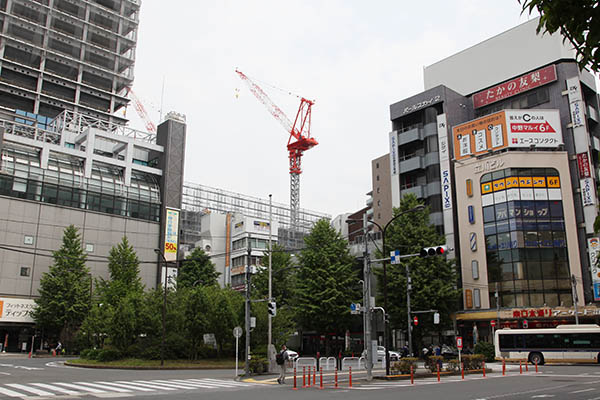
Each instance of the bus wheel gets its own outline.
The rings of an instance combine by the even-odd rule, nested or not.
[[[529,358],[529,362],[533,364],[543,365],[544,363],[544,359],[542,354],[537,352],[532,352],[534,353],[530,353]]]

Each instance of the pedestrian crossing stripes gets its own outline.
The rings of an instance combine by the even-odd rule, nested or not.
[[[537,374],[528,372],[530,373],[516,374],[496,375],[484,377],[480,375],[467,375],[463,380],[460,376],[444,377],[438,382],[437,377],[429,378],[423,378],[415,379],[412,385],[409,380],[393,381],[385,381],[381,382],[373,381],[367,384],[361,385],[356,385],[349,389],[358,390],[372,390],[389,389],[414,386],[438,384],[444,384],[478,380],[499,378],[511,376],[513,377],[518,376],[532,376]]]
[[[166,379],[119,381],[100,381],[86,382],[82,381],[72,382],[32,383],[10,383],[0,384],[0,398],[29,398],[39,396],[43,397],[89,395],[96,395],[105,398],[112,396],[119,397],[126,395],[133,395],[137,393],[185,390],[232,390],[251,387],[260,385],[255,383],[238,382],[220,379],[205,378],[203,379]]]

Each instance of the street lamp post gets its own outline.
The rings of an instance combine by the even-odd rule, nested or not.
[[[384,306],[384,340],[386,367],[386,375],[390,375],[389,354],[389,318],[385,317],[388,312],[387,275],[387,270],[386,266],[389,253],[387,252],[386,243],[386,233],[388,228],[391,224],[393,222],[401,216],[410,213],[423,210],[426,207],[422,204],[419,205],[411,209],[409,209],[399,213],[395,216],[382,227],[382,226],[374,221],[368,221],[368,222],[377,226],[382,233],[383,272]],[[411,324],[407,326],[409,338],[410,336]],[[409,346],[410,344],[409,352],[412,353],[412,344],[409,339]],[[410,322],[410,313],[408,319]],[[409,303],[407,307],[411,307]]]
[[[168,272],[167,261],[163,253],[158,248],[153,250],[155,253],[161,256],[164,262],[165,266],[164,294],[162,312],[162,327],[161,354],[161,366],[165,365],[164,364],[164,351],[165,347],[166,327],[166,314],[167,294],[168,286],[167,288],[168,278]]]

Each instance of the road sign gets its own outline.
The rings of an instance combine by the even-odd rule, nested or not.
[[[463,348],[463,343],[462,338],[461,336],[457,336],[456,339],[456,345],[458,350],[461,351]]]
[[[390,251],[390,263],[393,264],[400,264],[401,260],[400,255],[400,250]]]
[[[528,327],[528,322],[527,320],[523,320],[522,324],[524,329],[527,329]]]
[[[361,304],[359,303],[351,303],[350,308],[351,314],[359,314],[361,311]]]
[[[419,321],[418,322],[418,318],[416,315],[413,319],[413,322],[415,326],[417,326]]]
[[[496,321],[495,320],[491,320],[490,325],[491,323],[491,327],[495,327],[496,325]]]
[[[235,338],[239,338],[241,337],[243,332],[241,327],[238,326],[233,329],[233,335]]]

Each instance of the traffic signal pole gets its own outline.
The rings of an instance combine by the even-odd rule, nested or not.
[[[370,285],[371,276],[370,275],[370,262],[369,258],[367,222],[368,223],[366,212],[363,215],[363,223],[365,247],[363,261],[364,299],[364,325],[365,345],[367,358],[366,363],[367,381],[372,381],[373,351],[371,344],[371,326]]]
[[[410,270],[409,264],[405,263],[406,272],[407,278],[407,321],[408,343],[409,353],[412,357],[413,354],[412,341],[412,331],[411,310],[410,295],[412,287],[411,283]]]

